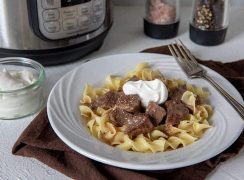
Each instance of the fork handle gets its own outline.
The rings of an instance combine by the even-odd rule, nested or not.
[[[233,107],[239,114],[242,118],[244,121],[244,106],[237,101],[228,93],[220,86],[209,76],[206,73],[203,77],[203,78],[211,83],[224,97]]]

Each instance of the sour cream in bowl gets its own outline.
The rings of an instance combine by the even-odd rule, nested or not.
[[[43,103],[43,83],[45,79],[45,74],[43,66],[37,62],[30,59],[25,58],[13,57],[8,58],[4,58],[0,59],[0,119],[15,119],[30,115],[38,111],[42,107]]]

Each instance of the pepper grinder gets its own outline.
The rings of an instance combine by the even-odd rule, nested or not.
[[[201,45],[211,46],[220,44],[224,42],[228,26],[229,16],[229,0],[195,0],[193,4],[193,11],[191,20],[190,25],[190,39],[194,42]]]
[[[147,0],[146,3],[146,15],[144,19],[144,32],[147,36],[158,39],[165,39],[172,38],[176,36],[178,32],[179,22],[179,4],[180,6],[179,0]]]

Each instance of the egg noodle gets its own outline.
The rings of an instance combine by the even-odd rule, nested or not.
[[[115,76],[107,76],[104,87],[96,88],[89,85],[85,87],[81,101],[80,110],[81,116],[87,120],[87,125],[91,134],[100,140],[108,144],[127,151],[146,152],[161,152],[175,149],[189,145],[201,138],[206,129],[211,127],[208,120],[212,112],[212,107],[207,104],[196,105],[196,94],[203,103],[208,94],[208,92],[199,87],[195,87],[180,80],[171,80],[164,77],[159,71],[151,69],[148,63],[142,63],[137,65],[135,70],[128,73],[125,77]],[[167,124],[158,125],[149,134],[141,134],[132,139],[124,132],[126,127],[117,127],[110,122],[108,114],[110,110],[105,110],[101,108],[97,108],[97,110],[92,110],[89,106],[93,99],[102,95],[111,90],[120,90],[125,82],[129,80],[132,76],[136,76],[142,80],[151,80],[158,79],[164,82],[169,90],[179,87],[181,85],[186,84],[187,90],[182,96],[181,101],[185,104],[193,108],[193,113],[188,115],[185,119],[181,120],[179,125],[177,127]]]

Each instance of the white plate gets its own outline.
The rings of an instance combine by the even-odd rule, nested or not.
[[[49,97],[47,106],[48,116],[52,127],[58,136],[70,147],[79,153],[90,158],[107,164],[124,168],[140,170],[159,170],[176,168],[191,165],[208,159],[220,153],[232,144],[238,137],[243,129],[244,125],[243,121],[235,111],[213,87],[205,81],[200,79],[189,80],[184,74],[171,56],[152,54],[136,53],[138,54],[125,54],[102,57],[80,65],[79,67],[68,73],[64,77],[59,80],[52,90]],[[117,148],[109,146],[90,135],[85,123],[81,118],[79,112],[79,102],[86,83],[96,86],[102,85],[106,76],[111,74],[122,75],[129,71],[134,69],[137,63],[148,61],[154,69],[159,69],[165,76],[187,80],[187,82],[207,89],[211,94],[210,98],[210,103],[214,108],[214,113],[211,119],[213,127],[209,129],[201,139],[187,147],[178,149],[173,151],[156,153],[140,153],[123,151]],[[237,90],[225,79],[214,71],[207,68],[209,75],[215,79],[219,83],[232,95],[242,103],[244,102]]]

